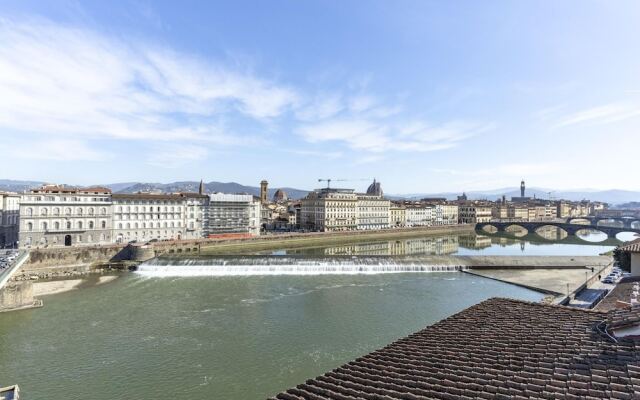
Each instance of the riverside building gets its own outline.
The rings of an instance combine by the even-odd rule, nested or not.
[[[307,230],[331,232],[332,231],[348,231],[357,229],[357,196],[352,189],[325,188],[317,189],[309,194],[301,202],[301,219],[300,223],[302,228]]]
[[[466,203],[459,206],[459,222],[462,224],[474,224],[479,223],[490,222],[492,218],[492,205],[483,203]]]
[[[387,229],[390,225],[390,201],[383,198],[377,195],[363,194],[357,194],[356,211],[357,230],[364,230]]]
[[[113,201],[114,210],[113,217],[114,239],[116,243],[124,243],[133,241],[193,239],[202,237],[204,220],[203,207],[206,203],[207,197],[196,193],[162,194],[138,193],[134,194],[113,194]]]
[[[206,207],[206,214],[207,222],[205,233],[206,237],[223,237],[246,236],[259,235],[260,231],[260,226],[262,199],[255,199],[253,195],[216,193],[209,195],[209,204]]]
[[[111,189],[99,187],[81,188],[67,187],[59,185],[44,185],[40,188],[34,189],[21,195],[19,216],[20,224],[19,240],[21,248],[107,244],[112,242],[112,212]]]
[[[406,226],[406,207],[396,204],[391,204],[389,209],[390,217],[390,226],[393,228],[400,228]]]
[[[433,226],[434,206],[419,204],[415,205],[407,205],[405,210],[406,220],[406,227],[429,226]]]
[[[20,196],[16,193],[0,192],[0,248],[11,247],[17,246],[19,238],[19,212]]]

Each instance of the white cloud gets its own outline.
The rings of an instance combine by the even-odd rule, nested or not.
[[[332,141],[343,142],[353,149],[374,152],[395,151],[406,151],[423,152],[447,149],[456,146],[463,140],[492,128],[492,126],[458,122],[454,122],[433,126],[421,121],[401,122],[393,122],[368,119],[340,119],[304,125],[298,129],[298,133],[309,142],[314,143]]]
[[[247,117],[258,121],[280,116],[296,103],[299,95],[292,89],[249,74],[238,73],[215,63],[165,48],[150,46],[144,43],[125,41],[86,30],[62,26],[41,20],[34,20],[23,23],[0,19],[0,126],[10,130],[61,135],[139,139],[172,140],[178,139],[207,140],[226,143],[235,141],[219,130],[211,128],[212,120],[230,111],[236,111]]]

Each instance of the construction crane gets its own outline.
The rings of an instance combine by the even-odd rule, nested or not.
[[[327,182],[327,189],[330,189],[330,186],[331,182],[337,182],[356,181],[365,181],[371,180],[366,178],[358,179],[342,179],[328,178],[324,179],[319,177],[318,182]]]
[[[554,200],[554,196],[552,194],[556,191],[549,191],[551,192],[547,192],[549,198],[549,202],[550,201]]]

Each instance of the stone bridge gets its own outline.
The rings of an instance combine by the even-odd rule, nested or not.
[[[569,235],[576,236],[576,233],[581,230],[588,229],[596,230],[605,234],[610,238],[615,238],[618,233],[629,232],[640,234],[640,229],[614,227],[608,226],[575,224],[559,222],[550,222],[545,221],[541,222],[489,222],[476,224],[476,230],[486,232],[484,228],[488,226],[492,226],[496,228],[498,232],[506,232],[506,229],[511,226],[518,226],[532,233],[542,227],[549,226],[561,228]]]
[[[622,223],[624,228],[632,228],[633,223],[640,223],[640,217],[621,217],[591,216],[586,216],[584,217],[570,217],[566,219],[566,223],[570,224],[574,221],[583,220],[589,221],[592,226],[599,226],[598,223],[602,221],[613,221]]]

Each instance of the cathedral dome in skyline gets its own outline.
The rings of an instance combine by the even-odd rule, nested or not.
[[[377,182],[375,178],[372,184],[367,188],[366,194],[370,195],[383,196],[383,193],[380,182]]]

